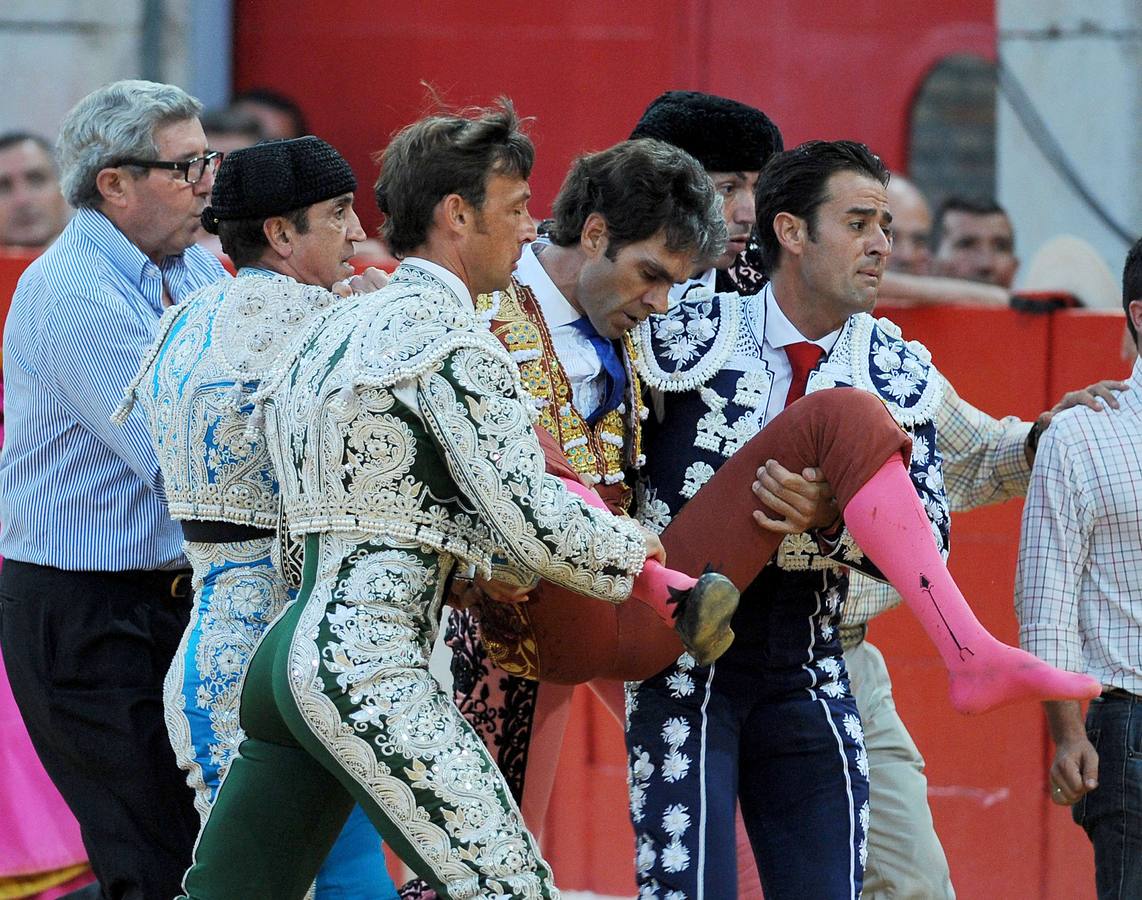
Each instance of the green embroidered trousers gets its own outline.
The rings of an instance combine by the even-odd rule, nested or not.
[[[253,658],[243,687],[241,725],[248,735],[224,780],[200,838],[184,886],[190,900],[285,900],[303,897],[355,802],[360,803],[386,843],[444,898],[552,898],[560,895],[505,783],[481,741],[427,669],[452,557],[409,546],[322,534],[306,537],[304,579],[298,598],[268,630]]]

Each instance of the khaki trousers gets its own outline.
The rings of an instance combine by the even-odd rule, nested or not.
[[[891,691],[891,680],[883,657],[879,650],[866,640],[844,653],[852,692],[856,699],[863,724],[869,768],[871,820],[863,896],[867,900],[955,900],[948,864],[934,826],[928,803],[924,760],[896,710]]]

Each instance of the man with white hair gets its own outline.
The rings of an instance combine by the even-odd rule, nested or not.
[[[162,682],[188,618],[192,590],[180,531],[164,507],[161,475],[143,410],[133,411],[122,428],[109,421],[155,335],[162,310],[225,274],[218,260],[194,245],[220,155],[209,151],[198,117],[202,105],[178,87],[143,81],[121,81],[98,89],[80,101],[64,120],[58,144],[62,191],[77,213],[58,239],[21,277],[5,326],[6,442],[0,455],[0,552],[6,559],[0,579],[3,612],[0,639],[14,694],[41,762],[80,822],[85,845],[105,898],[168,898],[176,894],[199,826],[192,794],[176,764],[163,721]]]

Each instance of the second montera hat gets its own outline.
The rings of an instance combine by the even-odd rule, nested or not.
[[[217,173],[211,196],[211,204],[202,212],[202,223],[208,232],[216,233],[219,221],[262,218],[282,214],[357,190],[357,181],[349,164],[335,148],[314,135],[300,138],[266,142],[228,153]]]

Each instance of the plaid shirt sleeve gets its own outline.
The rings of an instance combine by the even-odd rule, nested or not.
[[[961,511],[1023,495],[1026,491],[1030,469],[1026,459],[1024,447],[1031,424],[1014,417],[995,419],[963,400],[948,382],[936,418],[937,440],[943,459],[944,484],[952,511]],[[861,624],[899,604],[902,600],[890,585],[852,572],[842,622],[847,625]]]
[[[1079,627],[1078,605],[1082,573],[1086,565],[1095,516],[1088,489],[1089,482],[1085,456],[1069,443],[1060,429],[1052,427],[1045,432],[1039,447],[1023,513],[1015,591],[1015,610],[1020,623],[1020,640],[1023,647],[1050,664],[1069,671],[1084,671],[1084,665]]]
[[[948,384],[944,400],[937,413],[937,441],[942,454],[946,490],[952,511],[961,511],[1021,496],[1026,492],[1030,469],[1025,453],[1025,443],[1032,424],[1011,416],[996,420],[965,401]]]

